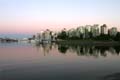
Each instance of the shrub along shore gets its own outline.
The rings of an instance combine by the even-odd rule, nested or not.
[[[57,44],[61,44],[74,45],[88,45],[89,47],[89,45],[102,46],[120,46],[120,42],[118,41],[102,41],[88,40],[60,40],[56,41]]]

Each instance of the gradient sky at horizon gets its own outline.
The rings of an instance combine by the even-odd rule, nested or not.
[[[120,15],[119,17],[120,11],[120,0],[0,0],[0,33],[36,33],[42,30],[49,29],[56,31],[60,30],[63,28],[68,28],[77,27],[81,25],[91,24],[89,25],[95,24],[99,24],[101,25],[105,23],[106,24],[110,27],[117,27],[120,31],[120,25],[119,20],[120,22]]]

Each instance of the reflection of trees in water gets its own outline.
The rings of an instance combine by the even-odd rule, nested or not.
[[[89,56],[93,55],[93,56],[97,57],[99,53],[97,49],[96,49],[92,46],[79,46],[78,44],[77,48],[74,48],[74,50],[76,50],[77,55],[80,56]],[[75,46],[70,46],[73,47]]]
[[[113,55],[119,55],[120,51],[120,47],[118,46],[113,47],[107,46],[87,46],[73,45],[64,45],[66,44],[62,45],[59,44],[58,46],[58,50],[62,53],[64,53],[64,54],[68,51],[77,53],[78,56],[93,56],[97,57],[102,56],[106,57],[108,53],[112,54]]]
[[[66,45],[58,45],[58,49],[60,52],[65,54],[67,51],[69,47]]]
[[[58,49],[59,52],[65,54],[68,52],[69,54],[69,52],[74,53],[75,53],[79,56],[92,56],[96,57],[103,56],[105,57],[109,54],[115,55],[119,55],[120,51],[120,46],[110,46],[112,47],[108,46],[86,46],[74,45],[60,44],[56,45],[58,44],[36,44],[37,49],[42,49],[42,50],[44,53],[44,55],[48,54],[52,49]]]
[[[103,57],[107,56],[107,51],[109,51],[109,47],[107,46],[97,46],[96,45],[95,50],[99,50],[101,56],[105,56]]]
[[[119,55],[120,51],[120,46],[115,46],[113,47],[118,55]]]

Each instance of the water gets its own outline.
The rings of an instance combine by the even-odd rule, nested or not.
[[[118,46],[88,46],[72,45],[68,45],[46,44],[40,45],[21,43],[0,43],[0,80],[113,80],[120,80],[120,57],[119,55],[120,51],[120,47]]]

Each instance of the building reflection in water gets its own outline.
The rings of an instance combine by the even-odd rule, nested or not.
[[[49,44],[36,44],[35,46],[37,49],[37,51],[43,51],[44,56],[46,56],[48,53],[49,55],[49,53],[52,49],[53,45],[51,43]]]
[[[60,52],[59,53],[65,54],[72,53],[76,53],[78,57],[79,56],[89,56],[100,57],[98,56],[108,57],[106,56],[110,54],[113,55],[119,55],[120,51],[120,46],[88,46],[74,45],[61,44],[57,44],[53,43],[55,44],[36,44],[36,46],[37,50],[41,49],[44,53],[44,57],[45,56],[48,54],[49,54],[50,51],[56,49]]]

